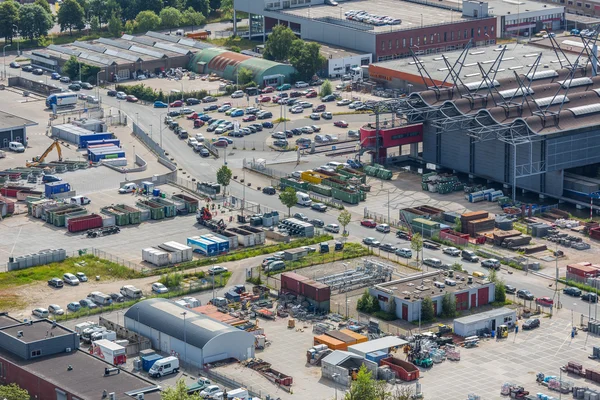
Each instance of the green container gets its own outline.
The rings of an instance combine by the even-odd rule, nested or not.
[[[124,212],[128,214],[129,222],[131,224],[137,224],[141,223],[141,211],[133,207],[128,206],[124,204],[116,204],[115,208]]]
[[[137,206],[141,208],[146,209],[150,211],[150,218],[153,220],[160,220],[165,218],[165,211],[163,206],[146,200],[141,200],[143,201],[138,201]]]
[[[341,189],[346,187],[347,185],[346,183],[335,178],[328,178],[322,180],[322,185],[331,186],[329,187]]]
[[[321,184],[308,184],[308,189],[316,193],[318,193],[322,195],[330,197],[331,195],[332,189],[330,186],[326,186]]]
[[[80,207],[76,207],[68,210],[60,210],[62,211],[52,213],[51,220],[46,220],[54,225],[54,226],[61,227],[65,226],[66,218],[67,215],[71,216],[82,215],[88,214],[85,208]]]
[[[355,178],[360,179],[361,183],[366,183],[366,175],[360,171],[344,169],[338,169],[337,171],[340,175],[345,176],[349,178]]]
[[[357,192],[353,192],[332,187],[332,197],[335,199],[341,200],[347,203],[352,204],[358,204],[360,201],[360,194]]]
[[[281,182],[282,190],[284,190],[286,186],[287,187],[291,187],[297,190],[305,191],[309,190],[308,189],[309,182],[291,180],[286,178],[281,178]]]
[[[88,214],[87,210],[82,210],[67,214],[63,214],[62,217],[61,225],[55,225],[58,226],[66,226],[67,224],[67,219],[69,218],[86,215]]]
[[[124,226],[129,224],[129,214],[126,212],[117,208],[109,206],[110,207],[105,207],[101,209],[101,212],[105,214],[111,215],[115,217],[115,224],[118,226]]]
[[[176,205],[173,202],[163,198],[159,197],[152,198],[152,202],[159,204],[164,208],[165,217],[169,218],[171,217],[175,217],[177,213]]]

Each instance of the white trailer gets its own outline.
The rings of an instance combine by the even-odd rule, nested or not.
[[[126,348],[111,341],[104,339],[93,342],[90,348],[90,353],[97,356],[114,365],[118,365],[125,364],[126,360]]]

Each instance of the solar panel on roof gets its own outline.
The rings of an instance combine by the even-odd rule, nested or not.
[[[163,53],[161,53],[151,50],[147,49],[134,45],[129,48],[130,52],[131,51],[137,52],[143,54],[156,58],[164,58],[167,56]]]
[[[532,74],[532,73],[527,74],[527,79],[532,80],[537,80],[551,78],[556,77],[559,75],[557,71],[553,70],[544,70],[540,71],[536,71],[536,72]]]
[[[131,41],[149,46],[154,46],[155,42],[156,44],[155,40],[149,38],[137,37],[132,37]]]
[[[524,92],[522,88],[517,88],[513,89],[509,89],[501,91],[499,91],[499,93],[503,98],[504,99],[508,99],[514,96],[519,97],[519,96],[523,96]],[[534,94],[534,93],[533,89],[529,88],[526,89],[527,94]]]
[[[122,42],[111,39],[103,38],[99,38],[97,42],[126,50],[127,50],[131,47],[131,43],[127,42]]]
[[[154,42],[154,47],[173,52],[184,55],[188,54],[191,50],[180,48],[182,47],[177,47],[169,43],[156,42],[155,44]]]
[[[484,80],[486,81],[482,80],[480,81],[467,83],[465,86],[470,90],[476,90],[481,88],[496,87],[500,85],[498,81],[496,80],[492,81],[491,83],[489,79]]]
[[[146,36],[158,39],[164,40],[169,42],[176,43],[179,41],[179,37],[175,36],[167,35],[157,32],[149,31],[146,34]]]
[[[556,96],[548,97],[536,99],[534,100],[537,105],[539,106],[543,106],[554,105],[562,103],[564,98],[564,102],[566,103],[570,101],[566,96],[562,95],[558,95]]]
[[[596,103],[598,104],[590,104],[582,106],[569,108],[567,110],[572,112],[575,116],[581,116],[600,112],[600,103]]]
[[[592,85],[593,83],[592,79],[588,77],[582,77],[580,78],[575,78],[571,80],[568,80],[558,81],[564,89],[572,87],[576,87],[583,86]]]

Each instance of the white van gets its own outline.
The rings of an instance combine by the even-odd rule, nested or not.
[[[152,366],[149,371],[149,376],[153,377],[158,378],[165,375],[178,373],[179,369],[179,359],[175,357],[170,356],[156,361]]]
[[[126,193],[130,193],[135,191],[139,188],[138,187],[136,183],[128,183],[119,189],[119,193],[123,194]]]
[[[201,306],[201,302],[196,298],[192,297],[183,297],[181,300],[185,301],[189,306],[189,308],[194,308],[199,307]]]
[[[140,298],[144,295],[143,294],[141,290],[132,285],[124,285],[120,290],[120,294],[126,297],[128,297],[134,299]]]
[[[312,202],[308,194],[302,192],[298,192],[296,193],[297,197],[297,204],[305,206],[311,206]]]
[[[75,196],[70,199],[71,204],[82,205],[86,205],[91,203],[91,200],[85,196]]]
[[[434,286],[441,289],[445,288],[445,284],[439,281],[434,281]]]
[[[456,286],[456,281],[452,280],[453,279],[446,278],[444,281],[445,285],[450,286]]]
[[[9,142],[9,150],[13,151],[14,152],[24,152],[25,150],[25,148],[22,143],[16,142]]]
[[[343,166],[343,163],[339,162],[331,161],[327,163],[326,162],[326,167],[327,166],[331,168],[336,169],[341,166]]]
[[[110,296],[98,291],[94,291],[94,292],[89,293],[88,298],[92,300],[92,301],[100,306],[108,306],[112,304],[112,299]]]

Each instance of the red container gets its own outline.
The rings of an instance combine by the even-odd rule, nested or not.
[[[301,275],[297,274],[293,272],[286,272],[281,275],[281,291],[291,292],[298,295],[304,295],[303,289],[302,282],[309,280],[309,279]]]
[[[102,217],[96,214],[92,214],[79,217],[72,218],[68,220],[67,227],[69,232],[79,232],[91,229],[102,227],[103,224]]]
[[[17,197],[17,193],[20,191],[25,190],[32,190],[32,188],[30,187],[12,186],[8,186],[6,187],[0,188],[0,194],[4,196],[11,197]]]
[[[329,286],[322,283],[311,280],[307,280],[301,283],[303,289],[301,294],[305,296],[310,299],[320,302],[329,301],[331,294]]]
[[[381,359],[380,364],[383,365],[387,365],[392,370],[396,373],[397,377],[405,381],[411,381],[419,379],[419,369],[413,364],[409,362],[392,357]]]

